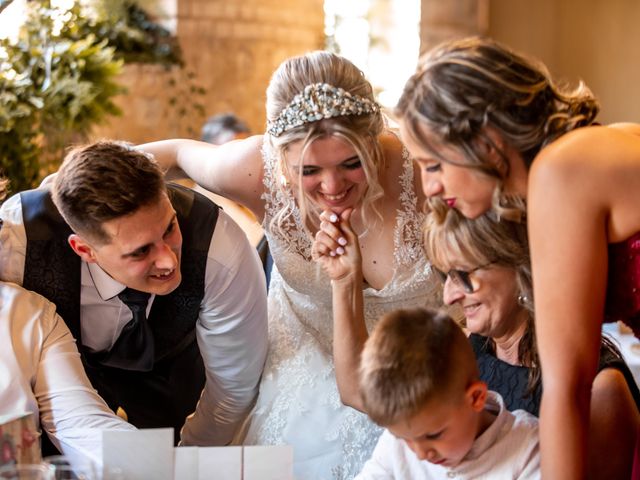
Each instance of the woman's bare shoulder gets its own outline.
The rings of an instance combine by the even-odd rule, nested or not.
[[[403,155],[403,145],[398,135],[390,131],[385,131],[378,137],[387,165],[391,163],[400,163]]]
[[[566,205],[574,214],[590,218],[607,218],[607,230],[610,239],[623,239],[640,228],[637,212],[637,206],[640,202],[640,137],[635,132],[636,128],[595,126],[581,128],[565,135],[541,151],[533,163],[529,178],[529,202],[531,208],[538,207],[542,204],[554,204],[554,212],[559,214],[560,205]]]
[[[631,128],[632,123],[625,127],[617,126],[596,126],[580,128],[564,135],[541,150],[533,163],[531,171],[533,176],[541,172],[563,174],[578,175],[582,178],[588,177],[594,173],[606,171],[610,174],[618,168],[623,169],[630,165],[640,166],[640,132],[640,126]]]
[[[607,126],[610,128],[617,129],[640,137],[640,124],[628,122],[620,122],[618,123],[614,123]]]
[[[404,147],[398,136],[390,132],[385,132],[379,138],[384,158],[383,168],[380,172],[380,182],[386,194],[387,198],[390,196],[399,196],[402,190],[402,186],[400,182],[400,178],[404,172],[404,168],[405,152]]]

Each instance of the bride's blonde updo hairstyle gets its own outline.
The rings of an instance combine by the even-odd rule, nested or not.
[[[516,199],[509,199],[502,192],[503,181],[509,174],[509,165],[505,152],[496,145],[488,134],[488,128],[496,133],[508,145],[519,152],[528,169],[541,148],[568,132],[593,123],[599,110],[598,103],[585,85],[581,82],[575,90],[560,86],[553,82],[545,66],[512,51],[493,40],[477,37],[447,42],[433,49],[422,58],[418,71],[407,82],[395,112],[408,134],[417,142],[438,157],[435,147],[425,133],[461,151],[467,160],[463,166],[474,169],[499,180],[494,200],[494,209],[504,218],[518,218],[524,203]],[[487,146],[494,147],[505,163],[499,166],[486,160]]]
[[[373,89],[360,70],[348,60],[338,55],[324,51],[314,51],[304,55],[290,58],[283,62],[274,73],[266,92],[267,132],[268,140],[277,157],[276,178],[282,178],[283,182],[278,182],[278,189],[289,190],[292,179],[300,186],[302,178],[302,167],[295,173],[288,168],[287,155],[290,146],[297,142],[302,142],[303,157],[313,141],[331,136],[343,140],[353,147],[361,162],[367,181],[367,189],[361,201],[362,215],[366,225],[370,225],[381,219],[374,203],[384,195],[378,178],[384,166],[384,158],[378,138],[386,125],[373,94]],[[317,225],[320,212],[317,207],[307,200],[301,188],[294,188],[290,190],[294,196],[306,225]],[[305,110],[316,106],[317,99],[305,100],[319,92],[329,98],[329,109],[322,118],[307,117]],[[292,212],[292,205],[285,205],[273,218],[271,227],[281,231]]]

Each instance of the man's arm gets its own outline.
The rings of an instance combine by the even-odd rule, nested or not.
[[[267,316],[266,285],[263,271],[256,250],[252,248],[243,231],[221,210],[213,237],[205,281],[205,294],[197,327],[197,339],[206,370],[206,384],[195,413],[188,418],[181,432],[182,444],[187,445],[225,445],[229,443],[254,402],[267,353]]]
[[[0,280],[15,283],[22,286],[24,272],[26,252],[26,234],[23,222],[21,201],[20,196],[16,194],[4,202],[0,210],[0,218],[2,221],[2,226],[0,229]]]
[[[27,322],[37,322],[30,330],[32,345],[24,345],[31,351],[23,353],[23,359],[29,353],[32,359],[33,375],[31,382],[33,393],[37,401],[42,428],[48,433],[54,443],[63,453],[72,457],[90,458],[99,464],[102,456],[101,431],[106,429],[123,430],[135,430],[135,428],[115,415],[92,387],[84,371],[75,342],[65,323],[55,312],[55,305],[36,294],[16,287],[4,290],[14,296],[12,303],[12,313],[14,325],[13,338],[20,334],[26,335],[25,326],[29,326]]]

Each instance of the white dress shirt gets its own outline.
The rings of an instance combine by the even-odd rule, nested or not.
[[[96,462],[101,463],[101,429],[132,430],[136,429],[115,415],[92,387],[84,371],[74,339],[63,320],[56,314],[55,305],[39,295],[14,284],[0,282],[0,415],[9,415],[26,412],[33,412],[36,421],[49,435],[56,446],[66,455],[72,457],[89,458]]]
[[[540,471],[538,431],[538,422],[536,418],[523,410],[507,411],[500,395],[494,392],[489,392],[485,409],[497,414],[493,422],[474,442],[470,451],[456,467],[450,468],[437,465],[419,459],[403,440],[398,439],[387,430],[381,436],[371,458],[365,465],[355,480],[424,480],[479,479],[540,479]]]
[[[230,442],[235,431],[247,413],[255,398],[267,351],[267,326],[266,283],[258,255],[242,231],[224,212],[220,211],[208,254],[205,276],[205,292],[196,326],[196,336],[206,371],[206,384],[195,412],[187,420],[181,432],[182,445],[224,445]],[[132,318],[131,312],[116,296],[125,286],[117,282],[96,265],[82,262],[81,281],[81,328],[83,344],[97,351],[111,348],[122,329]],[[22,284],[26,250],[26,238],[19,195],[15,195],[3,203],[0,213],[3,225],[0,231],[0,279]],[[153,301],[152,296],[147,307],[149,312]]]

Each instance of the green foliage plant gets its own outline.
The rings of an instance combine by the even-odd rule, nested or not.
[[[107,45],[107,40],[97,38],[94,34],[80,35],[79,31],[88,20],[83,14],[80,4],[76,2],[68,11],[52,8],[51,1],[27,2],[27,18],[20,31],[17,41],[6,39],[0,41],[0,167],[9,179],[12,190],[17,191],[32,187],[60,161],[61,146],[72,140],[80,140],[88,133],[92,125],[102,122],[107,116],[120,113],[112,98],[123,91],[116,81],[124,61],[114,58],[114,48]]]
[[[70,144],[84,141],[94,126],[121,112],[114,102],[115,96],[125,92],[117,80],[125,63],[150,63],[164,65],[167,70],[175,66],[183,67],[180,49],[174,36],[151,18],[141,6],[151,0],[76,0],[69,8],[53,7],[51,0],[32,0],[27,3],[27,16],[17,39],[0,39],[0,171],[10,179],[10,188],[15,192],[34,187],[47,174],[56,169],[64,154],[64,148]],[[6,0],[0,6],[0,14],[10,1]]]

